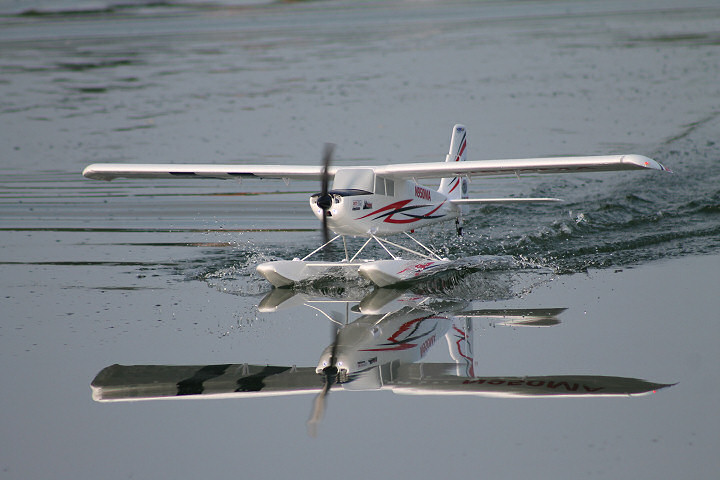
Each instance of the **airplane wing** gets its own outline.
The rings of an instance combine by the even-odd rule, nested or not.
[[[560,376],[500,377],[484,377],[468,378],[456,377],[434,382],[427,380],[388,386],[397,394],[426,395],[470,395],[488,397],[508,398],[515,397],[526,398],[549,397],[597,397],[620,396],[637,396],[646,395],[671,385],[654,383],[639,379],[622,377],[581,375],[577,376]]]
[[[456,364],[427,363],[423,364],[402,364],[392,372],[393,376],[391,381],[385,383],[385,387],[398,394],[431,395],[471,395],[489,397],[523,397],[527,398],[548,397],[591,397],[614,396],[636,396],[649,394],[672,385],[656,383],[634,378],[608,376],[580,375],[529,376],[517,377],[462,377],[448,373],[456,369]]]
[[[91,384],[93,400],[101,402],[130,401],[178,398],[235,398],[317,393],[322,389],[324,382],[323,377],[317,374],[314,367],[296,367],[238,364],[229,364],[198,366],[158,365],[139,365],[125,366],[116,364],[108,367],[99,372]]]
[[[671,171],[652,159],[638,155],[614,155],[608,156],[565,157],[471,161],[459,162],[440,162],[393,164],[381,166],[359,166],[346,168],[372,168],[376,174],[402,178],[438,178],[462,175],[473,176],[519,175],[526,174],[611,171],[618,170],[646,169]],[[85,177],[98,180],[112,180],[116,178],[198,178],[229,179],[252,178],[298,180],[320,180],[322,176],[322,166],[294,165],[191,164],[107,164],[101,163],[87,166],[82,173]],[[338,167],[330,167],[327,172],[332,178],[335,174]]]
[[[219,398],[243,398],[316,393],[322,390],[324,379],[311,367],[294,367],[239,364],[228,364],[197,366],[169,365],[139,365],[125,366],[115,364],[100,371],[91,384],[93,400],[101,402],[135,401],[186,398],[202,399]],[[463,377],[455,374],[457,365],[453,363],[428,363],[400,364],[393,362],[362,373],[351,382],[335,385],[333,389],[365,390],[387,389],[399,394],[428,395],[470,395],[492,397],[580,397],[645,395],[673,385],[656,383],[633,378],[607,376],[571,375],[507,377]],[[372,376],[371,383],[361,381],[363,376]]]
[[[89,165],[84,169],[83,174],[86,178],[109,181],[118,178],[176,178],[231,179],[254,178],[306,180],[315,180],[319,181],[322,177],[322,166],[284,165],[197,164],[112,164],[102,163]],[[334,177],[335,169],[331,167],[327,172]]]
[[[582,172],[594,172],[641,169],[661,170],[670,172],[670,170],[654,160],[640,155],[613,155],[605,156],[563,157],[472,161],[458,162],[441,162],[397,164],[375,167],[376,174],[406,178],[435,178],[459,176],[486,176],[563,173]]]

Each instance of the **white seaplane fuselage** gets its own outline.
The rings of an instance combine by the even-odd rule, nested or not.
[[[368,369],[393,362],[412,363],[420,361],[434,344],[447,333],[453,322],[452,318],[446,315],[422,309],[405,308],[390,315],[366,315],[340,329],[338,333],[336,352],[338,370],[346,376],[352,377]],[[332,344],[323,351],[316,370],[320,374],[330,363]],[[453,343],[448,342],[452,350]]]
[[[351,168],[336,171],[333,189],[328,192],[332,199],[332,205],[327,211],[327,225],[334,232],[340,235],[361,236],[367,237],[373,235],[384,236],[407,232],[413,229],[425,227],[440,222],[456,219],[463,213],[460,205],[453,204],[447,196],[437,191],[419,184],[411,180],[399,179],[377,175],[369,168]],[[310,205],[316,217],[321,221],[325,212],[317,204],[319,193],[310,197]],[[456,178],[456,187],[464,192],[463,198],[466,198],[467,186],[467,179]]]

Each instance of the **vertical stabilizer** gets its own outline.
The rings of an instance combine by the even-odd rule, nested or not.
[[[455,360],[457,367],[456,376],[472,378],[475,376],[474,368],[473,347],[473,337],[472,322],[470,318],[455,317],[451,329],[446,333],[446,337],[451,356]]]
[[[456,162],[465,161],[467,145],[466,130],[463,125],[457,124],[453,128],[449,153],[446,158],[446,162]],[[468,198],[468,177],[453,177],[451,178],[442,178],[438,191],[447,197],[451,200],[464,198]],[[456,208],[459,210],[456,220],[456,230],[458,235],[462,235],[463,227],[463,223],[462,216],[468,212],[468,205],[462,205]]]
[[[466,134],[466,128],[462,125],[458,124],[453,127],[449,153],[446,158],[446,162],[450,162],[465,161],[466,157],[466,149],[467,145]],[[440,183],[439,192],[452,199],[466,198],[467,190],[467,179],[459,177],[443,178]]]

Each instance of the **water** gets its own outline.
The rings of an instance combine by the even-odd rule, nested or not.
[[[244,474],[335,476],[338,467],[346,478],[388,475],[428,478],[451,474],[512,478],[542,471],[559,478],[648,476],[706,478],[717,470],[717,313],[716,293],[720,231],[720,71],[717,2],[443,2],[4,2],[0,2],[0,283],[0,357],[4,365],[0,444],[2,478],[106,477],[110,478]],[[561,205],[486,206],[473,209],[461,238],[442,225],[416,234],[452,258],[487,256],[514,261],[411,287],[410,296],[471,303],[473,308],[566,308],[552,328],[503,327],[498,319],[476,319],[475,370],[485,376],[611,375],[678,384],[643,399],[514,400],[450,397],[406,397],[384,392],[332,392],[316,440],[305,434],[313,396],[104,405],[92,401],[89,382],[109,364],[194,365],[241,364],[313,367],[331,339],[326,317],[302,305],[272,313],[257,309],[271,289],[253,270],[260,261],[301,256],[315,248],[322,234],[305,202],[319,186],[306,182],[136,181],[92,182],[79,175],[92,162],[318,163],[324,141],[337,143],[337,165],[443,160],[452,125],[460,121],[468,127],[470,159],[638,152],[673,168],[674,175],[652,172],[530,177],[472,181],[470,196],[553,196],[565,199]],[[360,301],[373,291],[365,282],[331,280],[305,286],[300,296]],[[423,362],[451,362],[443,341],[435,344]],[[324,456],[338,460],[328,472]]]

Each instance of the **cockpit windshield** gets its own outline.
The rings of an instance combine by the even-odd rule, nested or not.
[[[375,175],[373,170],[368,168],[344,168],[338,170],[334,177],[333,186],[333,190],[362,190],[368,192],[373,192],[374,190]]]
[[[383,195],[394,196],[394,180],[378,176],[377,177],[372,169],[364,168],[348,168],[338,170],[335,175],[333,185],[333,191],[348,191],[369,193],[373,193],[377,195]]]

